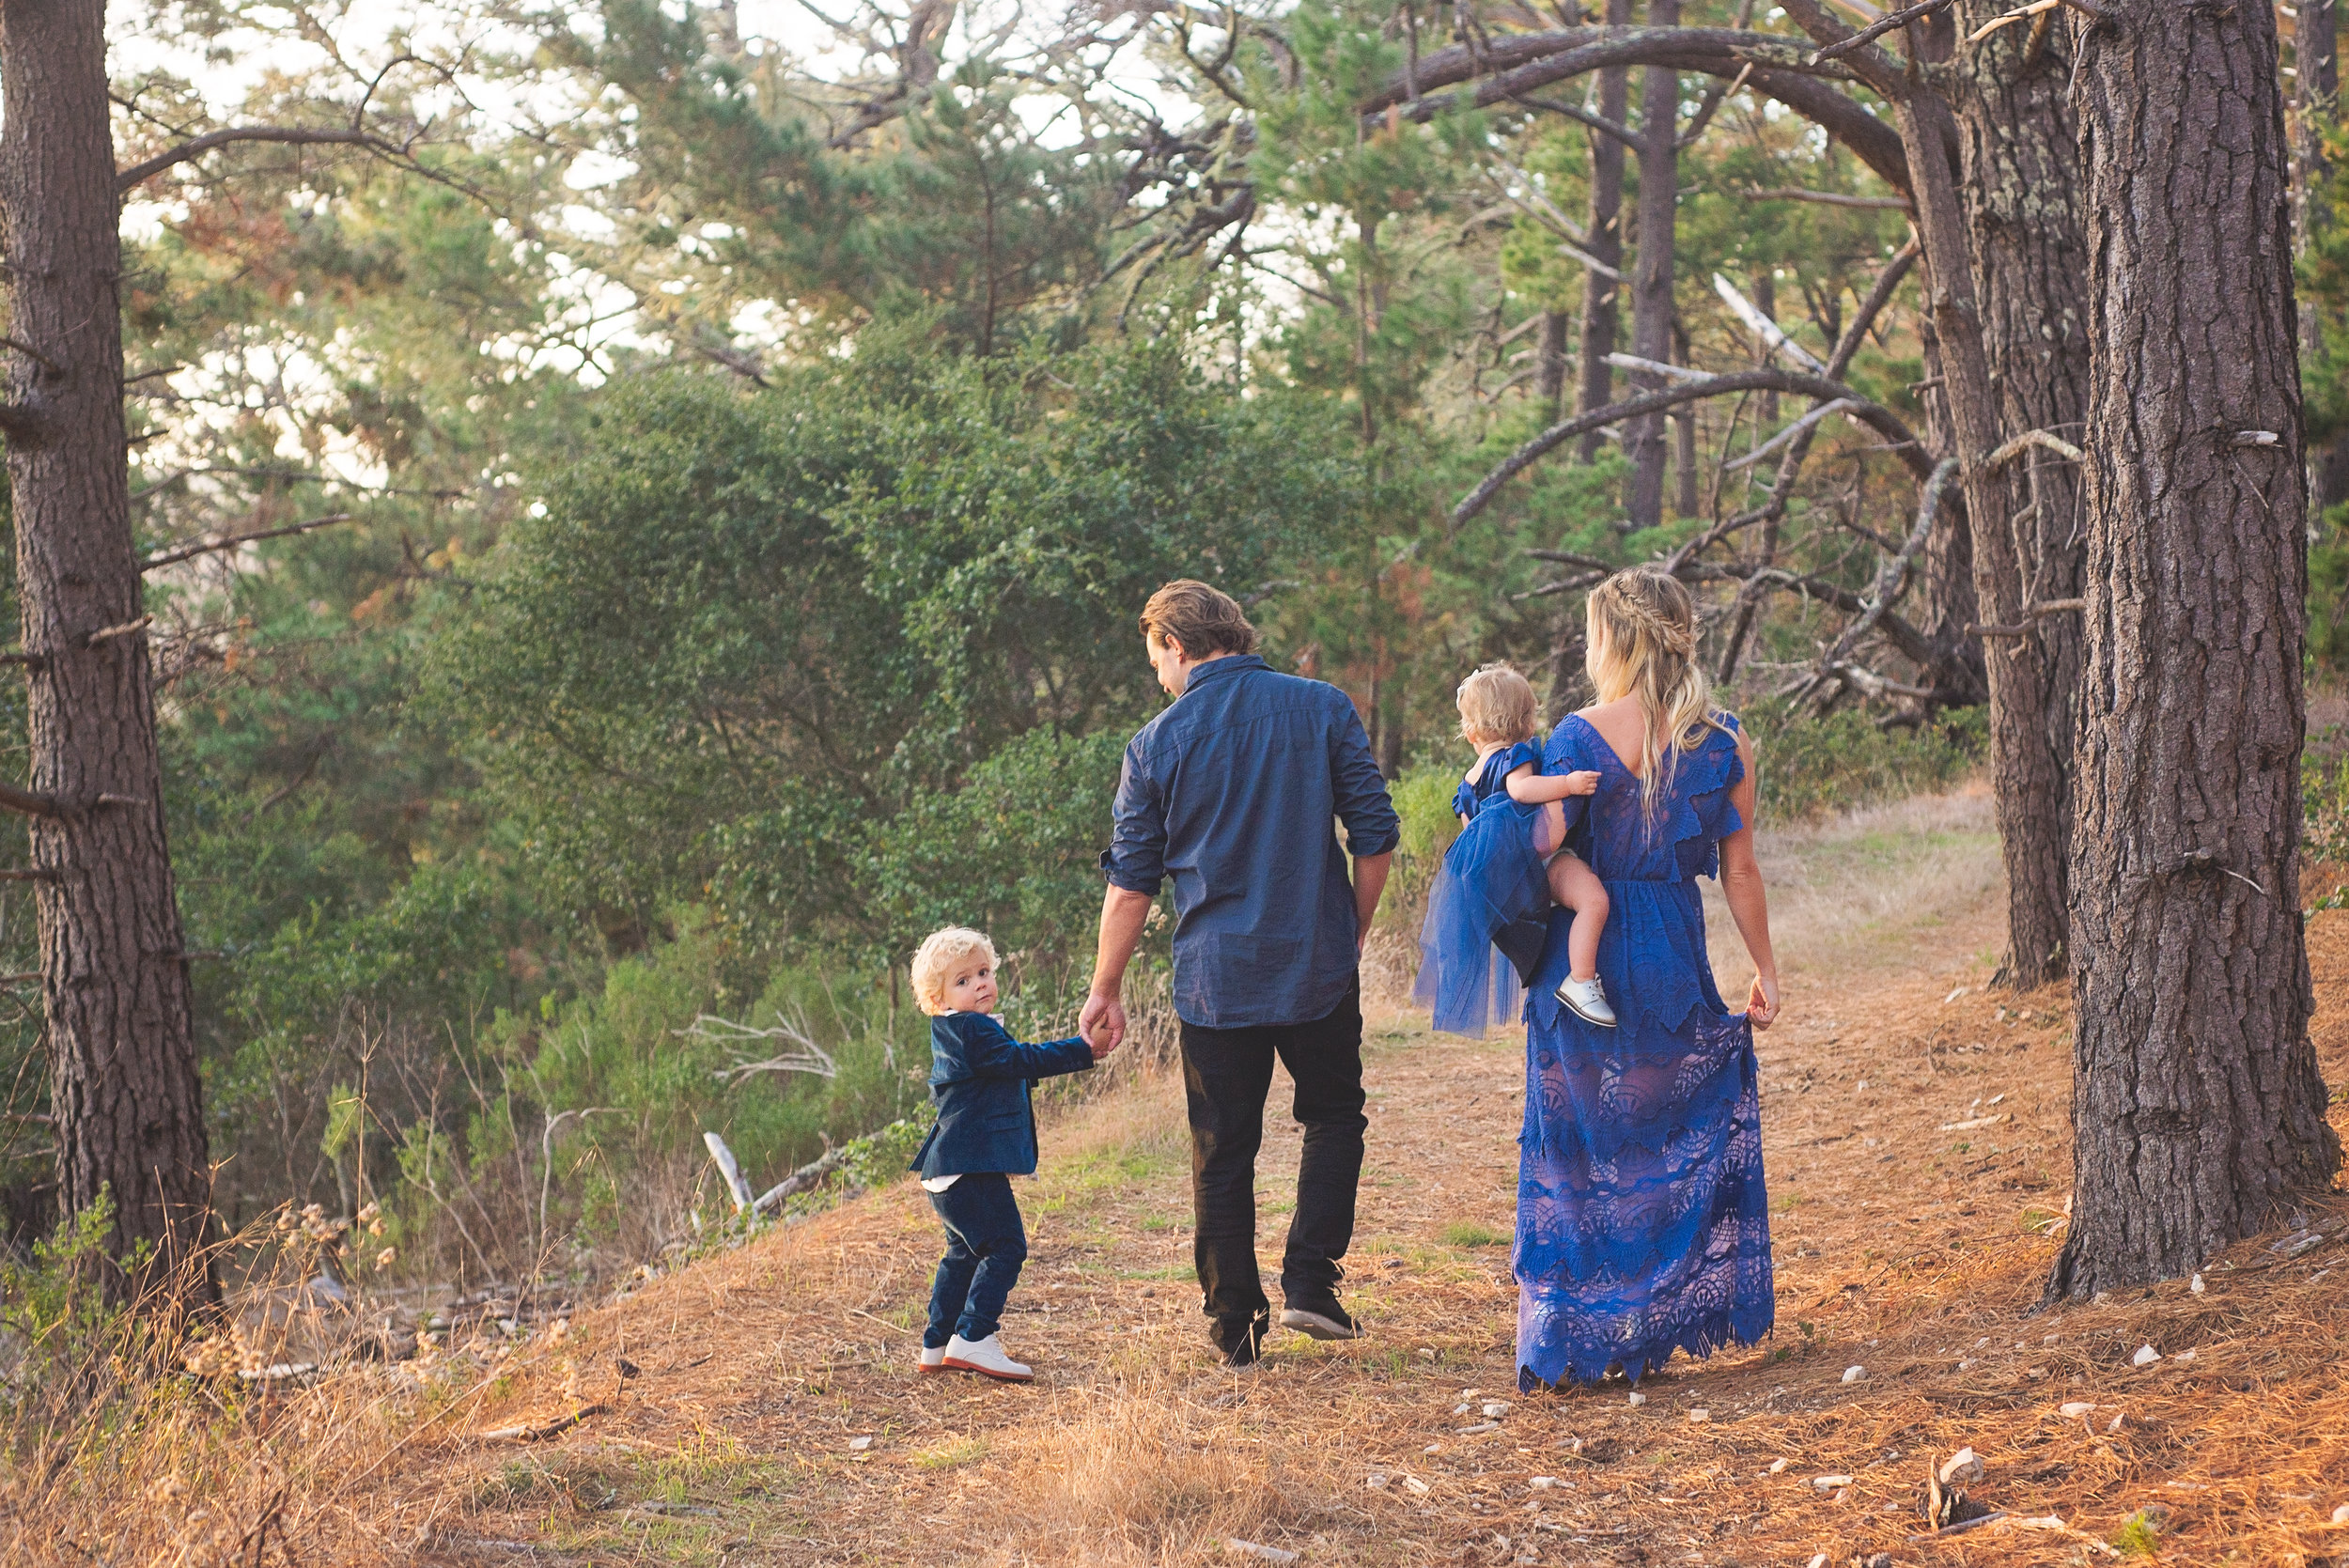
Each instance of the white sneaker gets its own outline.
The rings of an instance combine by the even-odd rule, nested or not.
[[[969,1342],[957,1334],[951,1339],[943,1353],[941,1367],[974,1372],[996,1380],[1010,1382],[1031,1381],[1034,1374],[1030,1367],[1011,1359],[1002,1346],[999,1335],[991,1335],[980,1342]]]
[[[921,1347],[918,1370],[922,1374],[937,1374],[944,1371],[944,1359],[947,1353],[947,1346],[933,1347],[925,1345]]]
[[[1582,1019],[1596,1026],[1611,1028],[1617,1025],[1617,1017],[1607,999],[1600,980],[1594,976],[1587,980],[1565,979],[1555,990],[1557,999]]]

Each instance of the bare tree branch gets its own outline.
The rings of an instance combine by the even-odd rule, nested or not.
[[[234,127],[205,133],[117,173],[117,191],[126,193],[171,167],[200,157],[221,147],[241,143],[266,143],[298,145],[350,145],[392,158],[406,158],[409,148],[370,132],[353,128]]]
[[[1621,420],[1661,411],[1699,398],[1754,391],[1790,392],[1822,400],[1849,399],[1853,415],[1880,432],[1920,478],[1929,475],[1934,466],[1912,431],[1896,415],[1842,383],[1815,376],[1770,369],[1763,369],[1715,376],[1697,376],[1680,384],[1574,416],[1552,427],[1526,442],[1499,465],[1452,511],[1451,525],[1455,529],[1477,515],[1509,480],[1563,442],[1585,432]]]
[[[158,552],[144,559],[140,564],[143,572],[209,553],[234,549],[244,544],[277,537],[297,536],[353,520],[354,514],[339,513],[294,524],[230,536],[222,536]]]
[[[1520,101],[1544,86],[1602,69],[1649,65],[1736,79],[1828,130],[1895,189],[1909,189],[1907,166],[1899,133],[1833,83],[1851,79],[1853,72],[1834,63],[1812,66],[1806,41],[1783,35],[1716,28],[1584,27],[1500,37],[1474,52],[1461,45],[1421,57],[1409,81],[1400,71],[1358,106],[1367,132],[1382,128],[1388,109],[1400,105],[1403,116],[1423,121],[1455,110]],[[1476,84],[1470,94],[1427,94],[1428,87]]]
[[[54,817],[64,814],[61,802],[54,797],[23,790],[0,783],[0,809],[33,817]]]

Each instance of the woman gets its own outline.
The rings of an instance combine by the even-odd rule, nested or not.
[[[1514,1271],[1519,1283],[1519,1387],[1597,1381],[1618,1367],[1635,1381],[1679,1348],[1703,1357],[1725,1343],[1752,1343],[1772,1326],[1773,1292],[1751,1031],[1774,1022],[1780,1003],[1764,891],[1752,851],[1753,749],[1733,718],[1711,707],[1688,590],[1662,571],[1619,572],[1588,597],[1586,664],[1599,701],[1561,722],[1548,742],[1544,773],[1596,768],[1602,779],[1573,841],[1611,895],[1597,964],[1618,1027],[1595,1028],[1559,1003],[1552,993],[1567,973],[1566,912],[1553,912],[1542,966],[1528,993],[1528,1073]],[[1757,972],[1745,1015],[1731,1015],[1718,993],[1706,954],[1698,875],[1717,875]]]

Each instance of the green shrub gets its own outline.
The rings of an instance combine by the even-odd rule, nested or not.
[[[1937,722],[1907,729],[1881,729],[1871,716],[1852,708],[1820,718],[1797,717],[1783,703],[1763,702],[1750,705],[1739,717],[1752,737],[1758,758],[1758,814],[1764,823],[1799,822],[1859,806],[1948,787],[1974,770],[1986,751],[1987,718],[1982,709],[1950,709]]]
[[[2305,855],[2311,861],[2349,865],[2349,755],[2330,754],[2313,745],[2302,753],[2301,771],[2303,804],[2302,844]]]

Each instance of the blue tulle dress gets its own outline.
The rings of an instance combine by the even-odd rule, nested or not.
[[[1519,1388],[1595,1381],[1616,1366],[1635,1379],[1680,1349],[1701,1357],[1728,1343],[1752,1343],[1773,1326],[1774,1296],[1751,1029],[1746,1015],[1728,1012],[1710,971],[1697,876],[1719,876],[1719,842],[1743,826],[1729,791],[1744,775],[1731,718],[1679,760],[1651,831],[1642,812],[1640,783],[1590,723],[1577,714],[1550,736],[1546,772],[1595,768],[1602,775],[1576,844],[1611,895],[1596,965],[1620,1023],[1607,1030],[1583,1022],[1550,994],[1566,974],[1568,910],[1552,913],[1548,946],[1527,992],[1528,1060],[1514,1273],[1520,1288],[1517,1353]]]
[[[1473,780],[1462,783],[1452,804],[1455,814],[1470,820],[1447,852],[1431,892],[1422,937],[1423,961],[1414,987],[1414,999],[1431,1007],[1436,1029],[1479,1038],[1493,1022],[1515,1017],[1522,1004],[1523,984],[1538,964],[1548,937],[1550,899],[1544,858],[1558,846],[1547,843],[1543,807],[1517,803],[1506,793],[1505,779],[1526,763],[1542,771],[1542,750],[1529,739],[1491,754]],[[1581,800],[1571,798],[1563,803],[1569,830],[1579,813]]]

